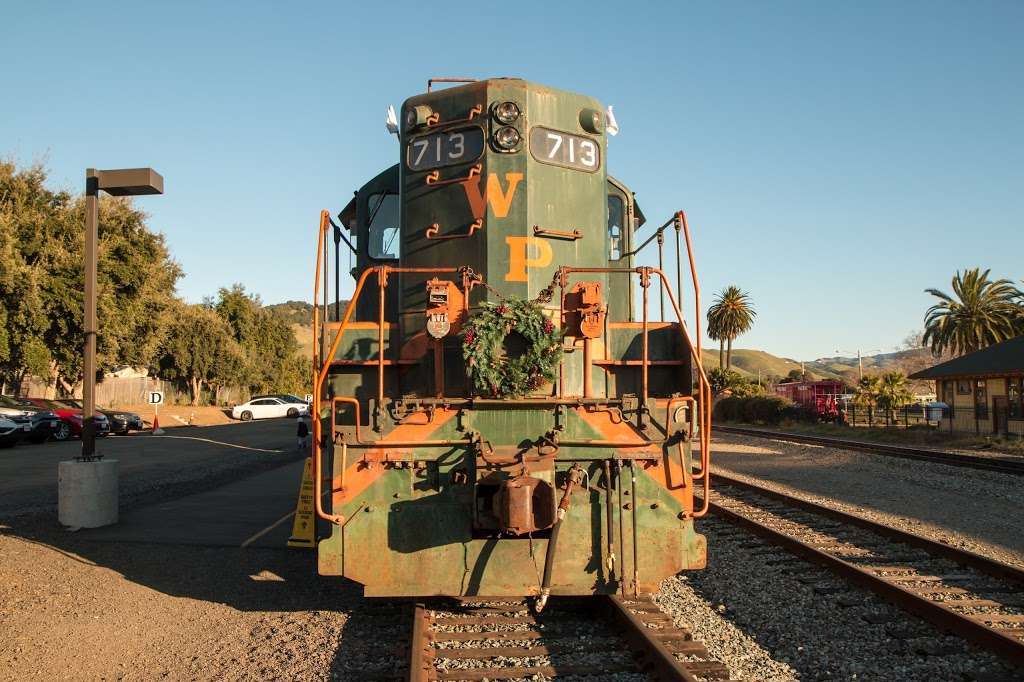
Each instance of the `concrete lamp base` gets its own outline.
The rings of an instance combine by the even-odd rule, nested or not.
[[[118,523],[118,478],[119,464],[118,460],[104,460],[86,462],[74,460],[60,462],[58,473],[58,516],[60,524],[73,529],[99,527]]]

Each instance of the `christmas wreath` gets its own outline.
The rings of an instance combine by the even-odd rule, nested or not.
[[[545,381],[552,382],[556,377],[561,345],[560,333],[550,319],[544,316],[539,304],[515,298],[510,298],[500,303],[484,303],[482,309],[467,322],[462,331],[463,355],[469,373],[477,389],[481,392],[499,398],[520,397],[539,388]],[[507,336],[518,333],[526,343],[524,352],[515,358],[502,353]]]

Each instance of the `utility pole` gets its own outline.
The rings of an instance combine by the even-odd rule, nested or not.
[[[856,352],[858,363],[859,377],[858,375],[859,380],[863,380],[863,361],[861,349],[857,349]],[[863,353],[876,353],[881,352],[882,349],[873,349],[866,351]],[[835,351],[837,354],[844,353],[851,353],[854,351],[848,351],[836,349]]]

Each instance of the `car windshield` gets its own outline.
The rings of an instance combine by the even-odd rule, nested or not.
[[[60,399],[53,402],[74,409],[82,409],[81,403],[76,400],[70,399]]]

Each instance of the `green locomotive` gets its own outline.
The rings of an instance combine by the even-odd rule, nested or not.
[[[708,488],[710,390],[669,281],[659,269],[634,265],[636,233],[645,220],[630,189],[607,173],[608,114],[596,99],[518,79],[479,80],[410,97],[390,127],[399,137],[401,160],[362,186],[339,216],[334,245],[344,239],[354,258],[355,293],[341,317],[329,322],[326,312],[330,215],[322,213],[314,315],[314,467],[316,514],[330,523],[330,533],[318,542],[318,572],[361,582],[367,596],[518,596],[577,595],[651,592],[666,576],[705,565],[706,544],[693,525],[707,505],[695,505],[694,486]],[[656,232],[660,252],[666,230],[685,231],[685,216],[679,212]],[[657,294],[663,313],[655,320],[648,309]],[[673,321],[663,320],[666,295]]]

